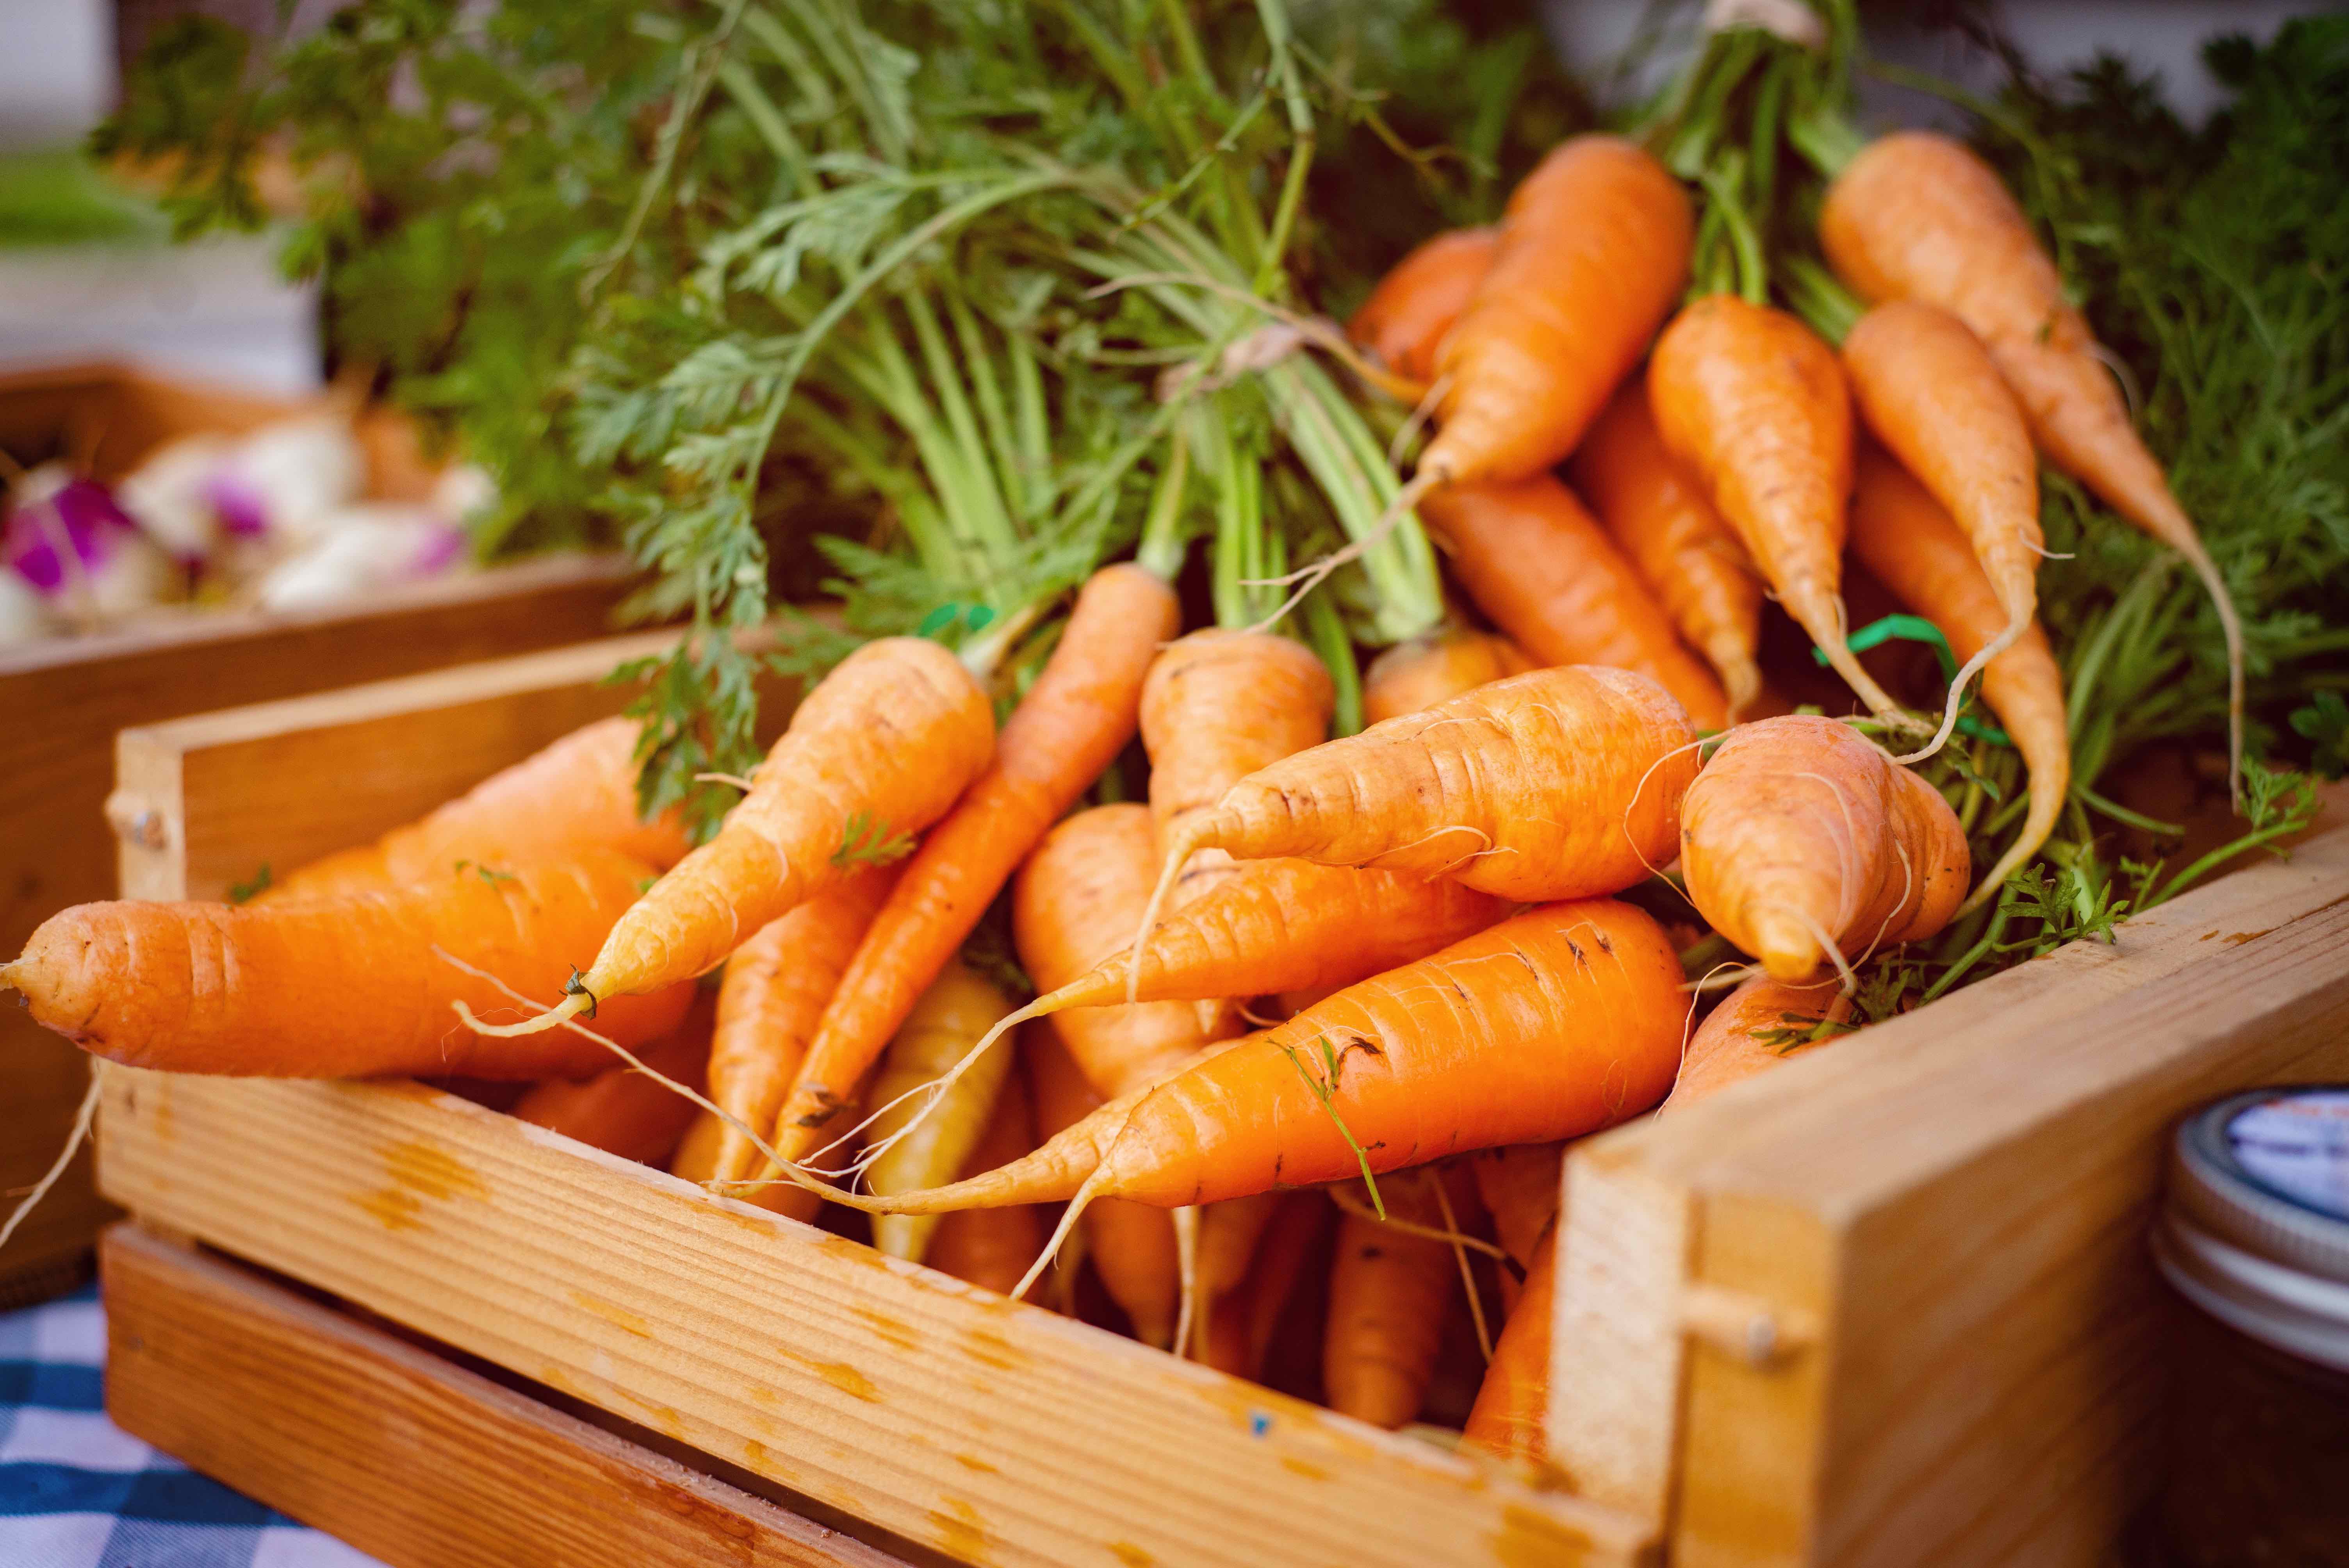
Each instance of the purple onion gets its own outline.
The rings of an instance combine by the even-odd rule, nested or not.
[[[417,577],[436,576],[454,564],[466,550],[467,536],[463,529],[443,524],[435,527],[431,535],[419,548],[409,567],[410,575]]]
[[[114,553],[124,536],[137,533],[136,526],[106,487],[86,478],[70,478],[52,490],[32,482],[23,489],[33,492],[12,506],[4,535],[0,535],[0,558],[42,593],[54,596],[70,588],[76,574],[57,550],[61,542],[69,548],[82,575],[96,575]]]
[[[211,507],[223,530],[230,535],[242,538],[259,538],[270,532],[267,502],[263,491],[232,468],[222,468],[205,481],[202,493],[205,502]]]

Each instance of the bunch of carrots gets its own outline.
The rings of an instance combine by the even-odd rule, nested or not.
[[[1853,1029],[1856,965],[1941,934],[2039,853],[2068,797],[2070,755],[2064,682],[2034,616],[2040,461],[2069,473],[2200,569],[2208,562],[2014,200],[1963,144],[1906,132],[1851,149],[1817,196],[1815,243],[1850,302],[1837,341],[1781,307],[1727,183],[1640,139],[1592,133],[1563,142],[1518,186],[1495,227],[1438,234],[1397,264],[1346,327],[1342,354],[1402,426],[1431,428],[1388,514],[1423,516],[1472,614],[1384,653],[1354,692],[1226,573],[1215,625],[1185,631],[1172,534],[1085,581],[1050,653],[999,724],[984,663],[913,635],[867,641],[813,686],[709,841],[636,812],[636,727],[593,725],[396,834],[297,873],[245,905],[106,903],[59,913],[0,975],[48,1026],[110,1060],[181,1071],[322,1076],[415,1074],[531,1082],[513,1113],[792,1218],[870,1225],[874,1245],[1013,1295],[1036,1289],[1175,1353],[1257,1377],[1318,1310],[1320,1363],[1299,1379],[1338,1409],[1392,1428],[1448,1412],[1484,1449],[1538,1460],[1563,1146],[1633,1117],[1678,1109]],[[1974,682],[2029,770],[2023,826],[1983,875],[1951,801],[1918,768],[1946,742]],[[1848,559],[1941,634],[1959,665],[1939,713],[1906,709],[1854,654],[1843,588]],[[1801,711],[1762,651],[1765,597],[1797,624],[1849,697]],[[1262,506],[1211,423],[1191,450],[1226,510]],[[1003,896],[1029,994],[963,951]],[[1466,1324],[1488,1364],[1472,1395],[1443,1392]],[[1137,738],[1149,760],[1146,790],[1097,789]]]

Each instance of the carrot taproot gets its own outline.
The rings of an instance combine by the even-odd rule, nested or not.
[[[1454,626],[1435,634],[1400,643],[1379,655],[1364,674],[1363,715],[1367,724],[1418,711],[1477,686],[1535,667],[1534,661],[1506,635]]]
[[[1047,1230],[1037,1209],[1023,1204],[994,1208],[965,1210],[939,1216],[925,1260],[931,1267],[1000,1295],[1009,1295],[1041,1252]],[[1004,1165],[1031,1151],[1037,1144],[1035,1119],[1026,1073],[1016,1068],[1007,1076],[984,1134],[968,1158],[962,1174],[973,1175]]]
[[[1442,1346],[1444,1327],[1459,1284],[1452,1250],[1442,1241],[1403,1233],[1350,1210],[1342,1215],[1330,1274],[1329,1312],[1324,1333],[1323,1379],[1326,1400],[1331,1409],[1392,1430],[1417,1418]],[[1421,1171],[1385,1184],[1385,1202],[1391,1216],[1438,1232],[1445,1228],[1444,1214],[1433,1194],[1433,1173]]]
[[[1546,1435],[1555,1296],[1557,1226],[1553,1222],[1545,1229],[1526,1264],[1526,1282],[1512,1308],[1463,1429],[1463,1443],[1504,1459],[1538,1460],[1547,1456]]]
[[[1167,1212],[1142,1204],[1112,1201],[1093,1205],[1084,1217],[1087,1250],[1104,1289],[1126,1315],[1137,1339],[1163,1349],[1173,1343],[1179,1306],[1180,1272],[1174,1227]],[[1035,1095],[1039,1130],[1050,1140],[1069,1134],[1102,1110],[1105,1098],[1089,1082],[1073,1056],[1051,1029],[1032,1027],[1022,1036]]]
[[[952,653],[922,637],[890,637],[864,644],[810,691],[715,838],[691,851],[651,887],[611,930],[588,971],[571,979],[561,1005],[519,1025],[476,1025],[485,1034],[519,1034],[552,1026],[615,998],[657,989],[710,970],[750,934],[885,854],[895,836],[918,833],[943,816],[993,757],[993,710],[985,693]]]
[[[1319,1190],[1268,1194],[1274,1205],[1249,1267],[1237,1287],[1219,1294],[1208,1314],[1200,1359],[1216,1369],[1253,1379],[1261,1377],[1276,1330],[1316,1253],[1334,1212],[1331,1205]],[[1206,1212],[1211,1215],[1233,1205],[1214,1205]]]
[[[1936,132],[1903,131],[1871,141],[1836,176],[1823,199],[1817,228],[1822,250],[1837,273],[1866,300],[1916,299],[1945,309],[1977,335],[2020,402],[2039,450],[2056,467],[2079,480],[2137,528],[2182,554],[2203,583],[2220,622],[2230,658],[2230,790],[2237,790],[2241,769],[2244,654],[2240,619],[2225,581],[2157,461],[2135,430],[2128,409],[2085,320],[2066,298],[2059,272],[1995,171],[1962,143]]]
[[[1530,1268],[1534,1248],[1558,1210],[1565,1150],[1563,1144],[1555,1142],[1532,1145],[1501,1147],[1478,1151],[1468,1163],[1485,1209],[1493,1218],[1496,1240],[1518,1266]]]
[[[656,1078],[626,1064],[616,1064],[585,1080],[551,1079],[533,1086],[508,1109],[511,1116],[639,1164],[665,1168],[698,1111],[695,1103]],[[716,998],[699,988],[685,1017],[671,1034],[636,1053],[648,1069],[700,1092],[705,1087]]]
[[[999,985],[951,959],[916,1004],[892,1041],[874,1082],[871,1098],[878,1107],[871,1135],[883,1150],[863,1170],[866,1190],[884,1194],[934,1186],[957,1177],[987,1126],[1015,1054],[1007,1041],[980,1055],[931,1106],[916,1106],[918,1091],[960,1063],[968,1050],[1011,1006]],[[887,1254],[921,1262],[936,1225],[936,1215],[873,1215],[873,1245]],[[901,1127],[908,1130],[903,1139],[892,1137]]]
[[[1040,676],[1003,727],[990,765],[925,840],[867,932],[829,1002],[779,1119],[775,1148],[785,1159],[799,1160],[827,1139],[826,1130],[927,985],[944,969],[1016,868],[1045,832],[1124,747],[1136,729],[1141,686],[1163,644],[1179,630],[1179,609],[1171,588],[1154,573],[1134,563],[1117,563],[1095,573],[1081,591],[1059,643]]]
[[[1670,1115],[1733,1083],[1755,1075],[1836,1037],[1851,1017],[1852,1005],[1833,976],[1792,984],[1763,974],[1744,980],[1708,1015],[1691,1038],[1673,1089],[1659,1111]]]
[[[1538,664],[1609,665],[1646,675],[1672,694],[1702,730],[1718,730],[1727,723],[1727,698],[1708,668],[1682,646],[1669,618],[1631,564],[1567,487],[1547,472],[1511,483],[1489,482],[1452,486],[1430,495],[1422,505],[1469,597]]]
[[[711,1099],[743,1125],[737,1127],[720,1120],[706,1178],[726,1194],[802,1221],[814,1218],[819,1200],[804,1189],[782,1181],[744,1129],[772,1144],[777,1118],[822,1013],[861,940],[899,876],[899,866],[866,866],[845,881],[761,928],[730,956],[721,979],[709,1071]]]
[[[1626,383],[1575,452],[1569,470],[1574,487],[1630,561],[1683,640],[1705,657],[1722,686],[1732,721],[1747,715],[1762,691],[1758,663],[1762,582],[1744,547],[1696,483],[1665,448],[1653,422],[1643,375]]]
[[[1528,478],[1565,458],[1638,358],[1678,297],[1687,274],[1693,227],[1690,199],[1666,169],[1642,149],[1613,136],[1584,135],[1559,144],[1513,191],[1491,266],[1434,355],[1440,431],[1422,454],[1413,483],[1420,494],[1436,486]]]
[[[1864,446],[1859,455],[1850,523],[1852,552],[1902,603],[1940,628],[1956,657],[1970,663],[2002,634],[2007,613],[1957,524],[1922,485],[1883,451]],[[2019,834],[1960,908],[1961,915],[1989,898],[2041,849],[2058,820],[2070,789],[2071,759],[2064,680],[2044,632],[2033,623],[2022,638],[1992,656],[1982,671],[1982,693],[2018,750],[2028,772],[2030,800]]]
[[[1849,392],[1836,354],[1796,317],[1729,295],[1715,294],[1686,306],[1658,339],[1646,382],[1655,425],[1664,446],[1699,482],[1718,514],[1734,531],[1781,603],[1857,696],[1878,715],[1898,715],[1899,707],[1858,663],[1847,645],[1840,569],[1852,469],[1852,420]]]
[[[1783,981],[1803,981],[1831,958],[1847,976],[1854,948],[1923,939],[1945,926],[1967,891],[1970,852],[1955,814],[1939,792],[1847,725],[1825,717],[1797,715],[1758,721],[1733,730],[1689,789],[1683,806],[1681,860],[1690,898],[1713,928]]]
[[[658,872],[669,869],[692,848],[681,818],[673,809],[647,820],[637,812],[636,749],[642,727],[634,719],[614,717],[576,729],[411,824],[394,830],[372,844],[337,852],[294,872],[250,901],[264,904],[382,889],[436,879],[460,860],[494,866],[560,858],[577,850],[602,848],[634,857]]]
[[[1159,863],[1150,810],[1137,803],[1118,803],[1080,811],[1054,828],[1023,866],[1013,886],[1014,944],[1030,975],[1049,999],[1125,945],[1148,899]],[[1113,1099],[1170,1070],[1206,1043],[1238,1032],[1224,1019],[1206,1027],[1188,999],[1125,1001],[1122,983],[1097,978],[1085,995],[1096,1005],[1024,1006],[1004,1023],[1050,1014],[1054,1030],[1088,1080],[1102,1096]]]
[[[450,871],[422,885],[253,908],[194,903],[98,903],[72,907],[41,924],[16,962],[0,967],[0,984],[22,992],[36,1021],[112,1061],[183,1072],[314,1078],[422,1074],[527,1080],[593,1073],[613,1061],[605,1047],[570,1030],[523,1045],[481,1037],[450,1018],[452,1002],[489,1016],[515,1009],[492,975],[533,998],[557,996],[570,968],[564,955],[601,941],[635,898],[647,867],[615,851],[588,850],[558,862]],[[597,1031],[631,1048],[667,1035],[684,1015],[693,986],[680,983],[614,1002],[597,1020]]]
[[[1157,903],[1195,851],[1216,848],[1246,859],[1287,857],[1431,876],[1450,874],[1469,887],[1520,902],[1613,892],[1632,884],[1671,857],[1677,836],[1679,798],[1696,771],[1695,734],[1685,710],[1654,680],[1614,667],[1560,666],[1509,677],[1275,763],[1234,785],[1213,808],[1194,812],[1171,837],[1158,891],[1138,936],[1153,929]]]
[[[1966,658],[1951,681],[1937,742],[1953,727],[1965,688],[1985,665],[2024,635],[2036,614],[2036,565],[2045,551],[2040,523],[2036,459],[2022,408],[1978,338],[1955,315],[1921,301],[1894,300],[1871,309],[1846,335],[1841,353],[1863,424],[1919,479],[1961,528],[2005,614],[2004,624],[1990,642]]]
[[[1388,270],[1346,325],[1347,335],[1394,374],[1423,386],[1433,378],[1439,346],[1471,303],[1498,253],[1503,232],[1498,227],[1484,226],[1442,232],[1421,243]]]

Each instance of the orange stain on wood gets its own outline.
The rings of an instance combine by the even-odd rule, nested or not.
[[[860,1400],[877,1403],[882,1402],[882,1395],[877,1386],[857,1368],[842,1362],[810,1363],[813,1369],[828,1385]]]
[[[982,1473],[999,1473],[999,1468],[976,1454],[957,1453],[953,1456],[957,1462],[975,1471]]]
[[[998,1370],[1018,1371],[1026,1364],[1029,1358],[1024,1353],[1013,1347],[1008,1339],[999,1333],[987,1329],[975,1328],[966,1332],[966,1351],[973,1360]]]
[[[636,1336],[650,1339],[653,1336],[649,1321],[636,1314],[580,1290],[573,1289],[569,1294],[573,1302],[583,1309]]]
[[[388,1230],[397,1231],[421,1229],[420,1202],[411,1193],[394,1187],[362,1194],[357,1200],[362,1210],[377,1220]]]
[[[929,1519],[936,1531],[936,1544],[949,1555],[975,1564],[985,1564],[997,1543],[985,1529],[981,1516],[971,1503],[958,1498],[946,1497],[941,1509],[930,1511]]]
[[[1553,1568],[1557,1564],[1581,1561],[1591,1544],[1584,1535],[1557,1521],[1524,1505],[1512,1504],[1504,1508],[1502,1527],[1491,1537],[1493,1560],[1498,1568]]]
[[[898,1350],[909,1353],[917,1350],[919,1344],[918,1337],[910,1326],[887,1314],[868,1306],[859,1305],[853,1308],[854,1315],[866,1323],[884,1341]]]
[[[444,1201],[459,1197],[488,1199],[489,1187],[476,1172],[442,1149],[419,1140],[388,1145],[381,1152],[393,1184],[410,1190],[419,1197]]]
[[[1107,1542],[1107,1550],[1126,1568],[1154,1568],[1157,1561],[1152,1554],[1138,1545],[1124,1542]]]
[[[1332,1479],[1332,1472],[1323,1467],[1293,1456],[1283,1456],[1280,1460],[1282,1467],[1293,1473],[1310,1480],[1324,1480]]]

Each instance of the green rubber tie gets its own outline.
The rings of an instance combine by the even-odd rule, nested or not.
[[[1959,665],[1941,630],[1929,621],[1914,614],[1894,614],[1881,618],[1849,634],[1846,644],[1855,654],[1868,651],[1891,639],[1923,643],[1933,647],[1946,683],[1954,680]],[[1956,721],[1957,731],[1998,746],[2012,747],[2012,740],[2003,730],[1963,714]],[[1830,664],[1826,653],[1815,646],[1811,651],[1815,662],[1824,667]]]

